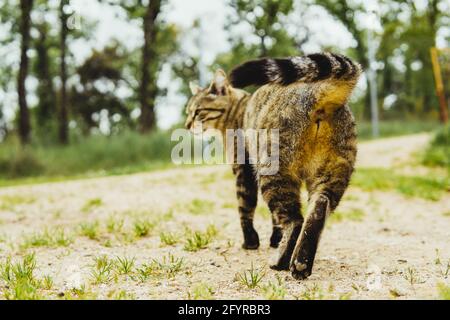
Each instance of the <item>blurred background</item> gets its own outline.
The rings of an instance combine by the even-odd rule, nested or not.
[[[356,117],[360,140],[436,130],[438,135],[423,160],[426,164],[448,166],[448,112],[450,92],[450,3],[445,0],[254,0],[149,0],[49,0],[0,0],[0,185],[39,179],[57,179],[61,177],[126,173],[170,166],[170,130],[183,124],[185,104],[189,96],[188,82],[193,80],[204,86],[209,82],[213,70],[220,67],[228,71],[234,66],[247,60],[266,56],[277,57],[299,55],[328,50],[346,54],[362,64],[366,70],[351,101],[351,107]]]

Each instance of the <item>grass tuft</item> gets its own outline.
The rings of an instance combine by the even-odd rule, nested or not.
[[[262,288],[263,293],[265,298],[269,300],[284,300],[287,292],[284,281],[283,280],[278,274],[276,277],[276,281],[270,281],[265,285]]]
[[[25,237],[24,242],[19,246],[23,249],[34,247],[49,247],[53,248],[60,247],[66,247],[73,243],[73,237],[66,233],[65,229],[61,228],[56,228],[52,230],[45,229],[43,232],[37,232]]]
[[[169,246],[173,246],[177,244],[180,240],[180,236],[177,234],[173,232],[161,232],[160,235],[160,240],[162,245]]]
[[[95,221],[91,222],[85,222],[80,224],[79,226],[81,235],[86,237],[92,240],[99,240],[100,226],[98,221]]]
[[[200,215],[209,214],[213,212],[215,205],[215,203],[211,201],[199,199],[193,199],[187,206],[189,213],[196,215]]]
[[[195,285],[192,289],[193,290],[189,290],[187,296],[188,296],[188,300],[212,300],[215,292],[214,291],[213,287],[205,283],[200,283]]]
[[[94,264],[92,267],[91,274],[90,272],[94,284],[98,284],[107,283],[111,280],[112,280],[112,272],[114,265],[114,261],[110,260],[106,255],[102,255],[102,256],[94,258]]]
[[[252,262],[251,267],[251,268],[244,271],[240,273],[236,273],[235,278],[235,280],[241,284],[241,285],[246,287],[250,289],[253,289],[259,286],[260,282],[264,279],[265,273],[262,269],[262,268],[257,269],[256,267],[255,269]]]
[[[139,238],[145,237],[149,235],[156,225],[156,223],[146,219],[139,219],[135,220],[133,225],[135,236]]]
[[[217,228],[213,225],[209,225],[205,232],[197,231],[193,232],[189,230],[186,231],[187,236],[184,248],[184,250],[192,252],[198,251],[204,249],[208,247],[214,237],[217,236],[218,232]]]
[[[47,276],[42,280],[35,277],[34,272],[36,268],[36,260],[34,254],[28,254],[20,262],[12,263],[11,258],[7,258],[6,261],[0,264],[0,278],[6,285],[2,293],[5,299],[10,300],[39,300],[44,298],[42,292],[51,288],[54,282]]]
[[[97,208],[103,205],[103,203],[102,199],[98,198],[94,198],[87,201],[82,208],[81,211],[85,213],[88,213]]]
[[[140,282],[144,282],[152,276],[156,277],[161,276],[169,278],[173,277],[184,268],[185,262],[183,258],[177,258],[173,255],[169,253],[160,260],[153,259],[149,264],[144,264],[139,268],[136,269],[137,273],[137,278]]]

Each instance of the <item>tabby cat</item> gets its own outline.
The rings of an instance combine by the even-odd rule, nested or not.
[[[361,73],[361,66],[342,55],[331,53],[318,53],[304,56],[278,59],[266,58],[247,62],[233,69],[229,77],[221,70],[217,71],[210,86],[204,89],[191,83],[192,98],[188,101],[186,127],[192,130],[195,123],[201,122],[203,129],[215,128],[224,133],[226,129],[279,129],[279,169],[276,175],[260,175],[261,164],[233,164],[233,171],[236,177],[240,219],[244,237],[243,249],[258,249],[259,237],[253,225],[253,220],[259,187],[263,198],[272,213],[273,231],[270,241],[271,247],[279,247],[279,255],[275,264],[270,267],[276,270],[290,270],[295,279],[306,279],[311,273],[319,239],[327,217],[336,208],[348,185],[354,166],[357,151],[355,121],[347,103]],[[300,191],[301,183],[305,183],[309,198],[306,218],[301,215]],[[251,85],[261,86],[252,94],[240,89]]]

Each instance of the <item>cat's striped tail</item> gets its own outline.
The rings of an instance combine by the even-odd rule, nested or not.
[[[243,88],[253,84],[259,86],[271,83],[276,83],[284,85],[288,85],[295,82],[301,82],[310,83],[328,79],[335,80],[341,84],[346,83],[346,86],[354,87],[362,71],[361,65],[352,61],[348,57],[338,54],[325,52],[296,57],[284,58],[265,58],[246,62],[233,69],[230,74],[230,80],[233,87],[238,88]]]

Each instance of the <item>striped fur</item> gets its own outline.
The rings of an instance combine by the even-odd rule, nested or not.
[[[345,56],[332,53],[317,53],[304,56],[279,59],[265,58],[246,62],[232,70],[230,74],[231,85],[236,88],[244,88],[250,85],[264,85],[270,83],[278,83],[284,85],[288,85],[295,82],[303,82],[308,83],[320,81],[325,79],[349,82],[355,84],[361,72],[361,66],[353,62]]]
[[[260,175],[265,163],[232,165],[236,179],[236,191],[245,249],[256,249],[259,245],[259,237],[253,226],[253,218],[259,189],[272,214],[273,228],[270,246],[279,247],[279,256],[272,268],[278,270],[290,270],[296,279],[304,279],[311,274],[319,239],[327,217],[338,205],[349,183],[356,157],[356,132],[354,119],[347,102],[361,71],[359,65],[340,55],[327,53],[285,59],[266,59],[247,62],[232,71],[230,81],[222,70],[218,71],[209,87],[204,89],[192,86],[194,96],[188,102],[186,126],[191,129],[196,121],[202,122],[204,128],[215,128],[225,133],[225,129],[279,129],[279,172],[273,175]],[[300,184],[305,184],[309,194],[308,213],[304,218],[301,214]],[[261,86],[252,95],[236,87],[244,87],[251,84]]]

